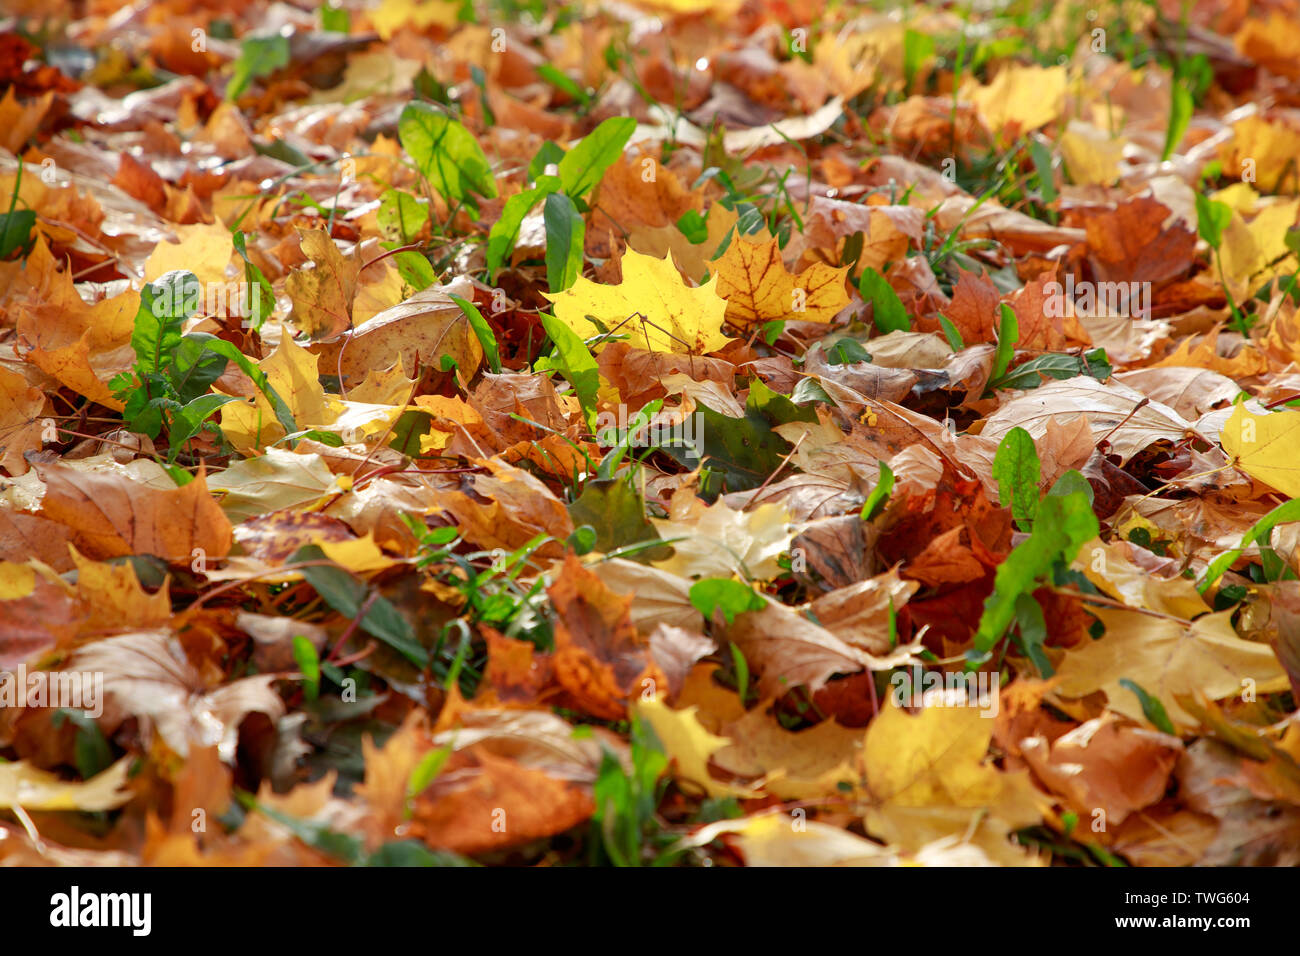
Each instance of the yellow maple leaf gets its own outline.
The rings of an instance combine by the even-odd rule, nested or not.
[[[1133,561],[1131,548],[1136,548],[1124,538],[1108,543],[1097,538],[1081,548],[1074,566],[1101,590],[1135,608],[1153,610],[1189,620],[1209,610],[1193,581],[1180,575],[1168,578],[1156,576]]]
[[[1060,138],[1059,144],[1073,181],[1079,185],[1095,185],[1108,186],[1118,178],[1122,170],[1123,156],[1128,140],[1122,137],[1114,137],[1105,131],[1081,121],[1072,121]]]
[[[994,726],[979,707],[926,706],[913,716],[891,702],[869,725],[863,746],[868,786],[876,801],[901,807],[994,807],[1011,824],[1031,823],[1037,815],[1033,788],[1024,790],[1025,774],[1003,772],[985,761]]]
[[[1009,65],[1000,70],[992,82],[986,86],[972,85],[968,95],[992,131],[999,132],[1009,125],[1022,133],[1039,128],[1058,118],[1064,110],[1067,81],[1066,69],[1061,66],[1046,67]]]
[[[722,499],[708,507],[690,491],[673,495],[668,519],[652,519],[661,537],[672,544],[675,553],[669,558],[652,562],[654,567],[682,577],[728,577],[741,572],[758,580],[768,580],[782,573],[778,558],[787,552],[794,533],[789,512],[784,504],[764,504],[749,512],[732,510]]]
[[[786,730],[766,708],[760,706],[752,709],[725,728],[733,743],[714,755],[714,764],[739,777],[764,779],[763,790],[784,800],[809,799],[850,791],[859,781],[862,731],[844,727],[832,719],[798,732]]]
[[[986,760],[995,721],[984,718],[982,708],[926,706],[913,716],[891,702],[873,719],[866,732],[863,753],[867,782],[874,804],[865,817],[869,830],[910,853],[929,843],[951,837],[968,840],[1005,865],[1031,863],[1022,850],[1008,848],[1009,830],[1038,823],[1049,800],[1034,787],[1026,771],[1001,771]]]
[[[736,236],[714,267],[718,282],[717,291],[727,302],[726,319],[733,327],[746,332],[763,323],[784,319],[827,323],[850,302],[844,283],[847,267],[835,268],[818,262],[797,275],[791,274],[783,264],[777,238],[755,243]]]
[[[602,330],[586,316],[593,316],[607,330],[618,328],[618,335],[628,335],[634,344],[652,351],[706,353],[721,349],[730,339],[720,331],[726,312],[726,302],[717,294],[717,277],[697,288],[687,287],[669,257],[659,259],[627,249],[621,260],[623,282],[607,287],[580,276],[568,290],[546,296],[553,304],[556,318],[584,339],[592,337]]]
[[[225,281],[227,266],[234,251],[229,229],[219,221],[209,225],[201,224],[173,226],[179,241],[158,243],[145,264],[145,282],[153,282],[170,271],[181,270],[193,273],[206,289],[208,283]]]
[[[1264,415],[1255,415],[1239,404],[1222,428],[1220,440],[1225,452],[1235,460],[1236,466],[1249,475],[1293,498],[1300,497],[1300,462],[1295,451],[1300,435],[1300,412],[1290,410]]]
[[[1082,649],[1068,652],[1058,672],[1058,691],[1065,697],[1081,697],[1100,689],[1106,693],[1109,709],[1148,724],[1138,696],[1118,683],[1126,677],[1162,703],[1169,717],[1177,723],[1191,724],[1196,721],[1178,704],[1177,697],[1197,690],[1216,701],[1242,692],[1249,680],[1258,694],[1286,689],[1288,680],[1269,645],[1242,640],[1232,629],[1231,610],[1201,616],[1191,623],[1155,617],[1137,612],[1097,607],[1089,610],[1102,621],[1107,631],[1101,639],[1087,643]]]
[[[708,772],[708,764],[711,756],[731,743],[730,739],[712,734],[700,724],[694,706],[679,710],[669,707],[658,698],[637,700],[635,708],[640,717],[650,724],[668,756],[676,762],[677,776],[702,788],[712,797],[738,796],[745,797],[758,796],[756,791],[718,781]]]
[[[1234,211],[1228,226],[1224,229],[1219,255],[1225,283],[1238,301],[1246,298],[1276,276],[1295,272],[1295,260],[1285,243],[1287,231],[1295,222],[1300,209],[1300,199],[1266,204],[1248,223],[1239,212]]]
[[[23,456],[25,452],[40,449],[45,428],[41,416],[46,400],[43,392],[29,383],[21,374],[0,367],[0,466],[14,476],[25,474],[29,467]]]
[[[709,13],[718,21],[734,15],[742,5],[741,0],[637,0],[639,5],[656,11],[684,15],[691,15]]]
[[[361,264],[355,248],[351,256],[345,258],[325,228],[299,230],[302,251],[311,261],[314,267],[295,270],[286,280],[285,287],[293,303],[292,321],[298,329],[315,339],[332,339],[352,326],[352,308]]]
[[[74,546],[68,545],[77,571],[77,592],[82,605],[94,614],[96,626],[101,628],[118,627],[125,628],[161,626],[171,618],[172,608],[167,578],[157,591],[151,594],[145,591],[138,578],[133,565],[126,563],[118,565],[90,560],[82,555]]]
[[[712,257],[738,220],[738,213],[716,203],[708,212],[706,220],[707,238],[695,244],[675,224],[661,225],[637,224],[629,228],[627,239],[629,246],[638,252],[658,258],[663,258],[671,254],[674,262],[682,272],[695,281],[699,281],[713,269]],[[766,238],[769,234],[765,228],[757,234],[757,238]]]
[[[1251,174],[1264,192],[1279,192],[1289,184],[1293,189],[1297,179],[1293,159],[1300,151],[1300,131],[1281,121],[1275,121],[1258,114],[1247,116],[1232,125],[1233,141],[1227,149],[1223,165],[1225,175],[1233,177]]]
[[[317,356],[296,343],[286,331],[275,351],[257,364],[266,373],[269,383],[288,405],[297,424],[303,428],[326,424],[333,421],[335,416],[328,413],[325,392],[318,379]],[[221,407],[221,431],[232,446],[245,455],[255,453],[260,447],[282,438],[286,433],[277,420],[271,402],[259,390],[252,402],[233,402]]]

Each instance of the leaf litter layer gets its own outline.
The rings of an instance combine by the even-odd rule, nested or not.
[[[1293,4],[1066,4],[865,6],[815,2],[639,0],[636,4],[375,0],[285,4],[15,0],[0,32],[0,860],[23,865],[1292,865],[1300,861],[1300,564],[1300,426],[1299,31]]]

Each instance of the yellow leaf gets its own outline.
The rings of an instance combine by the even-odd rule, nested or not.
[[[46,401],[42,390],[33,386],[20,374],[5,368],[0,368],[0,464],[12,477],[24,474],[29,469],[23,453],[41,448],[44,428],[40,417]]]
[[[1206,615],[1187,623],[1128,611],[1096,607],[1089,610],[1105,624],[1105,636],[1067,654],[1058,672],[1060,680],[1057,690],[1065,697],[1078,698],[1099,690],[1105,691],[1110,709],[1138,721],[1146,721],[1138,696],[1118,683],[1126,677],[1161,702],[1172,721],[1191,725],[1195,720],[1177,704],[1177,696],[1197,691],[1216,701],[1240,693],[1252,683],[1257,694],[1285,689],[1289,683],[1270,646],[1240,639],[1231,626],[1231,610]]]
[[[867,782],[875,804],[865,817],[869,830],[912,853],[935,841],[954,837],[974,843],[988,856],[1008,866],[1034,862],[1021,850],[1008,845],[1009,830],[1038,823],[1049,802],[1033,785],[1026,771],[1001,771],[985,760],[996,721],[985,718],[982,708],[963,706],[927,706],[914,716],[890,702],[868,726],[864,748]]]
[[[27,564],[23,564],[7,561],[0,561],[0,600],[11,600],[24,597],[32,593],[36,583],[36,574],[34,568]]]
[[[652,519],[661,538],[671,543],[675,553],[671,558],[653,562],[655,567],[681,577],[728,577],[740,573],[759,580],[771,579],[782,573],[778,560],[789,548],[794,531],[790,524],[790,514],[784,504],[764,504],[749,512],[735,511],[720,499],[711,506],[706,506],[689,488],[672,497],[668,519]]]
[[[287,404],[300,428],[308,428],[332,423],[333,417],[327,409],[325,393],[318,379],[317,356],[296,343],[286,331],[275,351],[257,364],[265,372],[270,384]],[[272,443],[287,434],[276,419],[273,407],[259,389],[253,403],[233,402],[221,407],[221,428],[226,439],[243,454],[254,454],[260,447]]]
[[[636,224],[628,230],[628,245],[636,251],[657,258],[664,258],[671,254],[674,264],[691,279],[699,281],[712,270],[712,257],[738,220],[737,212],[716,203],[709,211],[706,220],[707,236],[701,243],[692,243],[676,224],[660,225]],[[757,237],[765,239],[768,235],[765,227]]]
[[[83,782],[67,782],[55,775],[31,766],[27,761],[0,764],[0,807],[8,808],[21,807],[32,810],[59,811],[65,810],[102,811],[120,806],[130,799],[131,793],[125,789],[128,768],[133,758],[125,757],[90,780]]]
[[[827,323],[850,302],[844,283],[847,267],[835,268],[818,262],[796,276],[788,272],[782,260],[777,238],[757,243],[736,236],[714,268],[718,280],[717,291],[727,301],[726,320],[744,333],[766,322],[787,319]]]
[[[406,376],[400,362],[394,362],[389,368],[382,370],[373,367],[360,385],[348,390],[347,399],[353,402],[379,404],[397,404],[402,402],[411,391],[414,380]]]
[[[318,499],[335,487],[336,478],[319,454],[300,454],[281,447],[266,449],[264,455],[235,462],[232,466],[213,476],[209,485],[213,492],[221,494],[220,507],[234,524],[264,513],[303,504]]]
[[[336,564],[354,573],[363,574],[385,569],[392,566],[395,562],[381,551],[374,540],[373,533],[368,532],[365,537],[345,540],[319,540],[318,544],[327,557]]]
[[[741,0],[638,0],[639,4],[652,10],[685,15],[692,15],[708,13],[718,20],[734,15],[742,5]]]
[[[1135,608],[1152,610],[1189,620],[1210,610],[1198,592],[1193,581],[1181,576],[1169,578],[1155,576],[1149,570],[1134,563],[1130,549],[1137,547],[1124,539],[1108,543],[1095,539],[1080,549],[1076,565],[1099,589]]]
[[[1238,301],[1248,297],[1273,278],[1281,274],[1289,275],[1295,271],[1295,261],[1285,243],[1287,230],[1294,225],[1300,209],[1300,199],[1267,204],[1247,223],[1240,213],[1234,212],[1228,225],[1223,231],[1220,260],[1225,282]]]
[[[352,326],[352,310],[360,267],[356,248],[351,256],[345,259],[326,229],[299,229],[302,252],[312,261],[312,267],[302,267],[291,273],[286,280],[285,287],[293,303],[292,321],[296,327],[313,339],[332,339]]]
[[[70,544],[71,554],[77,570],[77,591],[81,603],[94,617],[98,628],[134,628],[161,625],[170,619],[172,610],[169,589],[166,583],[154,594],[145,592],[131,563],[116,565],[94,561],[83,556]]]
[[[859,783],[862,740],[862,730],[845,728],[831,719],[797,732],[786,730],[764,707],[756,707],[725,728],[733,743],[713,756],[717,766],[739,777],[750,778],[765,777],[763,790],[784,800],[809,799],[843,793],[845,783],[851,787]]]
[[[456,25],[460,4],[451,0],[383,0],[378,9],[370,13],[370,21],[382,40],[387,41],[403,26],[409,26],[420,32],[434,25],[449,28]]]
[[[1112,137],[1104,131],[1083,122],[1072,121],[1060,138],[1059,143],[1072,180],[1079,185],[1111,185],[1119,176],[1127,139]]]
[[[697,288],[687,287],[669,257],[658,259],[627,249],[621,261],[623,281],[615,286],[603,286],[580,276],[568,290],[546,297],[554,303],[555,317],[584,339],[598,334],[601,329],[586,316],[593,316],[607,329],[629,337],[634,345],[653,351],[706,353],[721,349],[730,339],[721,332],[727,304],[716,292],[717,277]]]
[[[832,867],[889,866],[898,864],[898,854],[891,849],[869,841],[838,827],[773,810],[735,820],[723,820],[705,827],[687,839],[687,845],[704,846],[725,834],[735,834],[746,865],[756,867],[815,866]]]
[[[1300,497],[1300,460],[1295,453],[1300,437],[1300,411],[1289,410],[1265,415],[1253,415],[1243,404],[1237,406],[1223,427],[1220,440],[1225,452],[1234,459],[1237,467],[1251,476],[1293,498]]]
[[[990,85],[973,87],[968,95],[992,131],[1000,132],[1010,125],[1021,133],[1029,132],[1051,122],[1060,116],[1064,108],[1067,77],[1065,68],[1061,66],[1050,67],[1009,65],[1001,69]]]
[[[881,803],[904,807],[989,807],[1014,826],[1032,823],[1039,817],[1032,788],[1026,790],[1027,774],[1002,772],[985,760],[995,723],[982,708],[970,706],[927,706],[914,716],[890,702],[868,726],[864,747],[867,781],[873,797]]]
[[[1230,177],[1240,177],[1246,173],[1252,173],[1262,192],[1275,193],[1282,190],[1289,184],[1292,191],[1297,183],[1294,157],[1300,153],[1300,131],[1281,121],[1274,122],[1258,114],[1245,117],[1232,125],[1234,137],[1224,162],[1224,174]]]
[[[180,242],[164,242],[157,245],[145,264],[145,280],[150,283],[168,272],[182,270],[193,273],[205,287],[211,282],[225,282],[226,269],[233,252],[231,233],[220,221],[209,225],[200,224],[173,226]]]
[[[676,762],[676,776],[702,787],[711,797],[739,796],[744,797],[758,796],[755,791],[716,781],[708,771],[710,756],[732,743],[728,738],[717,736],[707,731],[700,723],[694,706],[679,710],[670,708],[658,698],[649,700],[639,699],[634,707],[640,716],[650,724],[668,756]]]

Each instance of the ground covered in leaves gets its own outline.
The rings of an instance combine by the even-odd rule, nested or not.
[[[855,5],[804,0],[665,0],[571,5],[534,0],[81,0],[9,0],[0,33],[0,862],[11,864],[1268,865],[1300,863],[1300,583],[1295,573],[1300,524],[1300,288],[1300,15],[1294,1]]]

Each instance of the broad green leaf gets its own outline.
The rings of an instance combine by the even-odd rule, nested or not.
[[[181,341],[181,331],[184,320],[195,312],[202,298],[202,286],[192,272],[177,270],[165,274],[153,282],[146,284],[142,291],[131,340],[132,347],[137,357],[135,367],[138,374],[162,373],[171,362],[173,353]]]
[[[549,315],[542,314],[541,318],[544,329],[554,344],[555,350],[549,358],[537,361],[537,367],[560,372],[571,383],[583,409],[589,428],[595,429],[596,399],[599,387],[599,372],[597,364],[583,340],[563,323]]]
[[[226,91],[226,100],[233,100],[243,93],[253,79],[267,76],[289,65],[290,61],[289,37],[275,34],[270,36],[250,37],[242,40],[240,57],[235,61],[233,74]]]
[[[432,266],[426,257],[415,250],[406,250],[395,254],[394,259],[395,265],[404,283],[408,285],[417,292],[422,291],[435,283],[438,278]]]
[[[968,653],[968,667],[988,659],[990,652],[1015,618],[1017,602],[1022,594],[1031,594],[1051,573],[1055,562],[1072,560],[1082,545],[1099,535],[1099,526],[1089,495],[1080,490],[1064,494],[1048,494],[1038,504],[1032,535],[1012,550],[996,571],[993,591],[986,600],[976,633],[973,650]]]
[[[24,254],[34,243],[32,232],[36,222],[36,213],[29,209],[13,209],[0,215],[0,260],[7,259],[14,251],[23,250]]]
[[[865,521],[869,521],[875,518],[883,509],[888,502],[894,486],[895,480],[894,474],[887,463],[879,461],[880,475],[879,480],[868,496],[860,511],[860,518]]]
[[[1014,355],[1015,347],[1019,337],[1018,322],[1016,315],[1009,305],[1003,303],[1000,307],[1000,321],[993,368],[990,380],[994,381],[1000,379],[1005,373]]]
[[[521,192],[508,198],[497,221],[489,230],[486,260],[489,275],[494,281],[497,272],[508,260],[514,248],[522,222],[540,199],[557,191],[560,187],[560,180],[554,176],[542,176],[535,187]]]
[[[612,117],[602,122],[567,153],[559,163],[559,176],[565,192],[573,199],[580,199],[600,181],[606,171],[622,154],[625,146],[636,128],[636,120],[631,117]]]
[[[727,623],[731,625],[737,615],[744,612],[760,610],[766,606],[767,601],[750,586],[734,579],[718,578],[705,578],[693,584],[688,594],[692,605],[708,619],[712,618],[715,610],[721,610]]]
[[[1034,389],[1043,383],[1044,377],[1061,380],[1087,375],[1102,381],[1110,377],[1113,371],[1104,349],[1093,349],[1081,356],[1065,353],[1050,353],[1036,357],[1018,366],[1012,371],[989,383],[989,389]]]
[[[697,210],[689,210],[677,220],[676,227],[693,245],[702,243],[708,238],[708,225],[706,217],[701,215]]]
[[[379,208],[376,215],[379,226],[387,239],[394,240],[404,244],[411,243],[420,232],[429,217],[428,205],[404,190],[388,189],[381,196]]]
[[[1161,160],[1167,160],[1184,136],[1193,113],[1194,103],[1191,92],[1181,83],[1175,83],[1172,90],[1171,108]]]
[[[432,187],[450,202],[471,201],[469,193],[474,192],[486,198],[494,198],[497,194],[496,184],[486,157],[474,136],[463,125],[426,103],[413,101],[404,108],[399,119],[398,130],[401,143]]]
[[[171,365],[168,370],[168,378],[182,404],[187,404],[207,392],[210,387],[224,372],[228,364],[227,358],[207,348],[203,333],[183,336],[173,353]]]
[[[205,421],[222,406],[230,402],[237,401],[239,397],[215,394],[201,395],[174,412],[169,431],[169,460],[173,460],[187,441],[199,432]]]
[[[340,6],[333,6],[329,1],[322,4],[319,10],[323,31],[347,34],[350,33],[351,27],[350,11]]]
[[[585,483],[581,494],[567,509],[575,526],[588,525],[595,531],[594,548],[607,553],[623,547],[661,540],[659,533],[646,517],[644,500],[634,484],[622,478],[612,479],[591,479]],[[666,558],[670,554],[665,547],[661,546],[648,552],[641,552],[638,557],[651,559]]]
[[[546,197],[544,208],[544,221],[546,232],[546,260],[549,291],[553,294],[559,293],[570,286],[582,272],[585,231],[584,221],[570,198],[565,193],[553,193]]]
[[[1222,231],[1231,223],[1232,209],[1228,204],[1210,198],[1198,192],[1195,197],[1198,233],[1212,249],[1219,249],[1222,241]]]
[[[566,151],[553,141],[546,140],[530,162],[527,172],[528,182],[537,182],[545,172],[547,165],[557,165],[563,158]]]
[[[1017,523],[1022,531],[1030,531],[1039,502],[1039,483],[1041,476],[1041,466],[1032,437],[1024,428],[1015,427],[1004,436],[997,449],[992,468],[992,475],[998,484],[1000,501],[1003,507],[1010,507]]]
[[[751,490],[760,486],[783,463],[790,445],[772,430],[775,425],[787,423],[815,411],[812,407],[800,408],[786,398],[787,405],[799,413],[782,421],[783,407],[776,403],[763,401],[756,388],[761,382],[755,378],[747,403],[744,416],[737,418],[716,411],[702,402],[698,404],[691,423],[691,443],[680,441],[661,446],[661,450],[687,468],[705,467],[700,484],[700,495],[711,502],[722,492]],[[702,448],[702,458],[696,455]]]
[[[866,267],[859,278],[859,290],[863,300],[873,304],[874,323],[882,333],[910,330],[911,324],[905,308],[897,295],[884,277],[873,268]]]
[[[484,318],[478,308],[471,302],[459,296],[452,294],[448,296],[459,306],[479,341],[489,366],[494,374],[500,374],[502,368],[497,340],[490,326]]]

